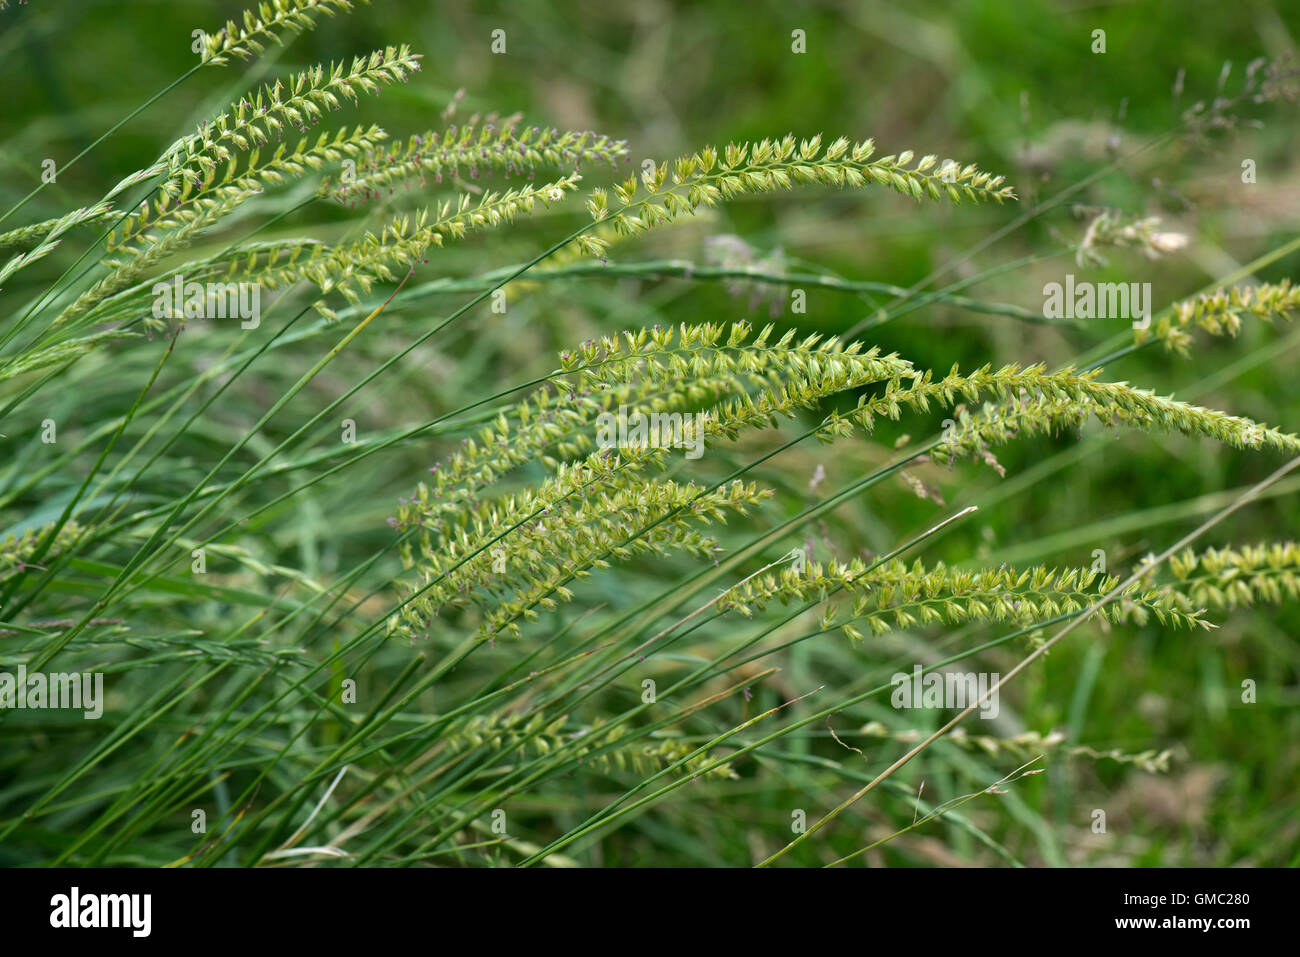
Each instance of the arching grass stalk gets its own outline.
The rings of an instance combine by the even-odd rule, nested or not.
[[[1263,491],[1300,465],[1300,456],[1280,467],[1246,493],[1141,567],[1001,676],[976,702],[956,715],[939,729],[888,767],[870,782],[784,847],[758,864],[766,867],[786,854],[859,800],[980,707],[1012,679],[1035,661],[1042,657],[1063,638],[1120,596],[1126,588],[1165,562],[1174,554],[1186,548],[1207,531],[1258,497]]]

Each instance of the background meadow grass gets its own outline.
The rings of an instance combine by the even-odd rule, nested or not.
[[[755,321],[858,337],[927,368],[1097,359],[1122,346],[1123,321],[1067,328],[932,303],[894,317],[895,297],[808,287],[808,313],[791,314],[786,289],[616,268],[667,259],[719,264],[714,236],[735,234],[772,269],[912,287],[986,276],[963,294],[1038,314],[1044,283],[1081,270],[1071,252],[1087,225],[1074,203],[1157,216],[1191,246],[1156,262],[1116,249],[1093,281],[1151,281],[1157,308],[1191,295],[1295,239],[1300,205],[1294,103],[1245,110],[1251,123],[1195,141],[1181,135],[1129,155],[1177,127],[1182,108],[1210,97],[1226,60],[1231,92],[1249,60],[1292,52],[1299,9],[1292,3],[681,4],[387,2],[325,22],[255,63],[201,70],[96,148],[23,207],[21,223],[51,218],[86,203],[254,85],[311,65],[405,42],[424,57],[420,74],[329,119],[380,124],[397,139],[432,126],[460,88],[457,120],[482,110],[627,139],[632,169],[714,144],[781,134],[874,137],[881,150],[947,154],[1008,177],[1018,205],[918,205],[893,193],[808,190],[743,199],[613,248],[606,273],[512,284],[505,316],[480,305],[348,400],[203,521],[206,532],[239,522],[200,582],[179,547],[172,567],[128,598],[129,628],[92,631],[59,665],[108,670],[109,714],[98,724],[13,712],[0,721],[0,863],[239,864],[287,840],[335,779],[317,765],[380,701],[449,654],[465,635],[435,628],[426,643],[381,642],[331,668],[330,690],[354,676],[359,705],[316,715],[323,678],[273,707],[269,719],[210,761],[199,751],[167,793],[140,789],[196,735],[268,703],[286,684],[252,682],[256,661],[221,665],[219,648],[247,640],[318,663],[388,612],[399,567],[391,550],[358,573],[315,626],[313,597],[389,546],[397,502],[471,431],[462,419],[400,443],[302,490],[298,487],[351,454],[338,440],[345,416],[372,443],[556,368],[555,354],[590,336],[657,323]],[[1097,750],[1173,752],[1164,774],[1107,759],[1050,755],[1037,774],[879,846],[856,860],[873,865],[1290,865],[1298,858],[1300,608],[1286,604],[1220,614],[1215,632],[1086,625],[1004,691],[996,734],[1057,730]],[[968,504],[981,509],[915,553],[953,563],[1091,565],[1099,548],[1117,574],[1169,544],[1277,466],[1275,458],[1179,435],[1087,429],[1084,435],[1025,439],[997,450],[1007,477],[974,463],[914,470],[943,495],[943,508],[891,478],[765,549],[765,561],[808,541],[818,559],[882,553]],[[0,134],[0,208],[9,209],[37,184],[44,157],[62,163],[194,64],[189,31],[213,28],[242,9],[242,2],[33,3],[0,12],[0,61],[6,90]],[[562,850],[579,865],[719,866],[757,863],[789,840],[792,811],[817,819],[902,753],[902,744],[857,733],[866,722],[929,732],[944,716],[891,710],[886,694],[786,735],[735,762],[736,780],[698,779]],[[396,809],[344,846],[363,863],[515,864],[647,778],[635,769],[569,768],[503,799],[512,841],[495,844],[486,811],[429,847],[477,791],[402,791],[420,777],[401,768],[372,795],[303,838],[322,845],[390,798]],[[55,521],[103,449],[102,425],[134,404],[167,344],[158,338],[98,350],[0,422],[0,536]],[[236,481],[262,456],[483,287],[473,277],[527,261],[587,220],[577,202],[435,251],[394,304],[223,467],[215,483]],[[753,679],[752,698],[730,693],[671,727],[696,745],[814,689],[729,744],[746,743],[886,681],[891,673],[1005,633],[988,629],[902,630],[855,646],[835,630],[702,684],[677,709]],[[1248,322],[1235,340],[1198,335],[1190,360],[1150,347],[1106,364],[1106,376],[1294,431],[1300,425],[1299,328]],[[474,655],[400,710],[374,740],[386,740],[521,670],[557,664],[593,629],[700,571],[688,558],[636,560],[579,587],[579,599]],[[184,496],[346,330],[308,316],[187,425],[145,477],[124,490],[125,513],[169,506]],[[1024,762],[941,742],[783,862],[825,864],[908,827],[920,809],[983,790]],[[776,494],[747,520],[716,532],[733,547],[891,461],[895,439],[933,434],[941,414],[882,424],[872,439],[794,447],[750,474]],[[315,201],[310,179],[269,195],[194,249],[208,255],[246,238],[357,236],[356,216]],[[700,628],[580,705],[569,718],[588,726],[637,705],[644,676],[665,686],[758,626],[727,617]],[[1205,537],[1200,547],[1292,538],[1298,523],[1295,475]],[[38,609],[83,608],[131,557],[138,529],[130,529],[59,577]],[[153,393],[193,384],[237,341],[235,329],[195,321],[178,339]],[[0,319],[27,305],[91,243],[85,230],[3,292]],[[714,481],[778,445],[765,431],[705,455],[697,474]],[[147,714],[152,719],[66,792],[57,790],[68,769]],[[338,798],[370,784],[409,740],[351,762]],[[191,808],[240,822],[229,845],[191,833]],[[1006,672],[1025,651],[1018,642],[983,652],[971,669]],[[168,436],[227,380],[223,370],[181,403]],[[763,644],[776,645],[819,629],[816,613],[777,628]],[[298,309],[283,303],[239,349],[259,346]],[[1062,202],[985,246],[995,232],[1099,172]],[[1295,252],[1250,274],[1271,282],[1300,273]],[[643,639],[694,607],[649,609]],[[36,440],[44,418],[60,423],[56,446]],[[1258,681],[1258,704],[1239,703],[1241,679]],[[583,186],[607,184],[615,174],[592,164]],[[409,291],[442,278],[467,280],[452,290]],[[152,410],[130,425],[133,440],[160,420]],[[1090,833],[1093,809],[1107,810],[1107,834]],[[791,53],[791,30],[806,30],[808,53]],[[1241,183],[1242,159],[1257,161],[1258,182]],[[507,54],[489,52],[496,28],[507,30]],[[1094,29],[1106,30],[1107,53],[1090,52]],[[21,816],[52,791],[39,817]]]

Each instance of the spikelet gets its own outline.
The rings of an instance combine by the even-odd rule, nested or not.
[[[26,250],[44,241],[49,242],[75,226],[92,225],[111,219],[115,212],[107,202],[101,202],[92,206],[76,209],[62,217],[10,230],[0,235],[0,252],[7,252],[13,250]]]
[[[1107,261],[1099,250],[1106,247],[1126,247],[1139,249],[1148,259],[1156,259],[1184,248],[1188,243],[1187,235],[1159,230],[1160,221],[1159,217],[1132,218],[1113,210],[1102,210],[1090,222],[1076,252],[1076,263],[1082,267],[1107,265]]]
[[[355,106],[360,93],[376,94],[383,84],[405,81],[412,72],[419,70],[419,57],[405,44],[355,58],[347,69],[343,60],[329,65],[318,64],[293,76],[286,84],[278,80],[241,99],[233,108],[202,124],[196,133],[178,140],[163,154],[168,176],[160,189],[174,197],[184,189],[197,189],[214,178],[218,167],[232,160],[236,152],[246,152],[274,140],[282,140],[287,128],[303,132],[320,121],[325,112],[341,109],[341,99],[351,100]]]
[[[879,184],[920,201],[927,195],[936,201],[945,195],[954,202],[1015,199],[1015,193],[1000,177],[979,170],[973,163],[965,166],[927,154],[913,165],[913,151],[871,160],[875,148],[873,140],[854,143],[842,136],[823,151],[820,135],[800,141],[791,134],[779,140],[765,139],[758,143],[730,144],[720,152],[712,146],[668,164],[660,164],[653,172],[645,171],[640,180],[648,195],[638,200],[638,179],[634,176],[613,187],[614,206],[606,189],[595,189],[586,203],[592,218],[618,234],[629,235],[653,228],[740,195],[781,190],[809,184],[861,188]],[[589,255],[602,256],[605,244],[598,236],[587,234],[577,240],[581,249]]]
[[[684,553],[711,560],[719,546],[693,526],[723,519],[728,512],[742,513],[771,494],[739,480],[710,491],[688,484],[621,477],[615,484],[613,469],[582,464],[562,467],[542,485],[479,506],[452,520],[435,517],[433,528],[423,529],[418,557],[408,546],[403,551],[404,563],[419,570],[425,583],[403,583],[411,598],[389,623],[389,629],[411,635],[426,631],[433,614],[467,602],[481,608],[479,638],[490,641],[502,633],[519,634],[519,622],[536,620],[538,608],[549,609],[573,597],[566,585],[612,563],[645,554]],[[422,525],[424,510],[419,501],[403,504],[397,525]]]
[[[1300,544],[1287,541],[1217,549],[1212,548],[1199,553],[1188,550],[1170,558],[1169,567],[1175,578],[1172,590],[1186,594],[1189,603],[1230,610],[1262,603],[1278,604],[1284,601],[1300,599]]]
[[[136,338],[140,335],[128,330],[110,329],[86,336],[57,341],[45,347],[28,351],[7,360],[0,361],[0,382],[39,369],[71,361],[106,343],[132,338]]]
[[[1082,611],[1116,587],[1121,579],[1078,568],[1061,571],[1038,566],[1021,571],[1008,567],[959,572],[939,563],[927,568],[919,559],[910,566],[896,559],[874,568],[857,559],[848,563],[808,563],[803,571],[788,567],[763,573],[729,589],[717,602],[719,610],[751,615],[771,604],[828,599],[843,592],[854,598],[851,621],[864,621],[876,635],[896,628],[983,621],[1012,622],[1023,625],[1064,614]],[[1300,546],[1291,541],[1194,552],[1188,549],[1169,560],[1173,581],[1158,585],[1149,573],[1133,583],[1097,613],[1111,622],[1143,624],[1153,615],[1165,626],[1210,628],[1204,612],[1300,599]],[[835,620],[834,608],[827,608],[826,624]],[[860,636],[845,622],[846,633],[855,638]]]
[[[1237,286],[1176,303],[1172,308],[1171,315],[1163,318],[1151,329],[1135,331],[1135,339],[1140,344],[1153,335],[1169,350],[1188,357],[1191,339],[1186,327],[1196,326],[1214,335],[1237,335],[1243,316],[1252,316],[1262,321],[1271,322],[1275,319],[1289,320],[1300,307],[1300,288],[1294,287],[1287,278],[1278,283],[1255,286]]]
[[[458,452],[431,469],[430,485],[420,484],[416,497],[430,518],[435,511],[453,511],[518,465],[536,460],[550,468],[596,450],[594,422],[599,415],[625,406],[645,414],[704,410],[719,435],[734,433],[738,423],[724,415],[719,400],[731,395],[730,408],[745,408],[748,421],[764,420],[810,406],[826,395],[911,374],[912,364],[894,355],[881,356],[878,350],[815,335],[796,342],[792,330],[773,343],[771,325],[752,338],[753,327],[744,320],[729,325],[709,323],[650,329],[593,339],[560,354],[560,370],[532,396],[505,409]]]
[[[722,421],[716,405],[725,396],[744,397],[752,409],[792,411],[838,391],[883,381],[910,371],[911,365],[898,357],[815,336],[796,343],[792,331],[773,344],[770,325],[751,340],[752,326],[744,322],[673,327],[594,339],[560,355],[560,373],[532,397],[513,406],[451,458],[433,469],[432,487],[419,493],[420,500],[436,503],[431,507],[451,509],[516,466],[535,459],[550,467],[595,450],[594,420],[601,414],[626,406],[647,414],[704,409],[716,422]]]
[[[1125,425],[1142,430],[1176,431],[1187,435],[1211,438],[1240,449],[1271,449],[1295,454],[1300,452],[1300,438],[1245,418],[1189,404],[1126,384],[1097,381],[1101,370],[1078,372],[1070,368],[1048,373],[1042,364],[1024,367],[1012,363],[994,372],[988,364],[963,376],[955,365],[943,379],[935,378],[929,370],[914,375],[910,383],[894,380],[881,395],[862,397],[853,412],[829,414],[818,436],[828,442],[850,434],[857,427],[870,434],[878,416],[897,421],[905,408],[926,412],[932,402],[950,408],[958,396],[973,401],[989,396],[1004,404],[1019,400],[1022,405],[1008,410],[1023,428],[1030,424],[1024,413],[1038,411],[1041,417],[1034,427],[1044,430],[1079,421],[1079,410],[1070,411],[1069,404],[1081,406],[1109,425]],[[990,441],[998,436],[997,420],[985,432],[982,441]],[[1031,398],[1028,406],[1023,405],[1025,394]]]
[[[950,468],[958,458],[976,458],[991,466],[1002,476],[1005,472],[990,448],[1007,443],[1023,436],[1039,434],[1055,434],[1079,431],[1092,410],[1089,403],[1067,398],[1022,392],[1019,396],[1001,403],[988,403],[972,414],[963,403],[955,408],[951,426],[945,430],[932,456],[933,460],[946,463]]]
[[[1058,753],[1070,757],[1085,757],[1096,760],[1110,760],[1122,764],[1130,764],[1148,773],[1167,773],[1174,755],[1174,751],[1149,749],[1139,752],[1126,752],[1118,748],[1098,750],[1086,745],[1065,745],[1066,737],[1062,731],[1054,731],[1046,735],[1032,731],[1005,737],[970,734],[961,726],[945,735],[945,741],[964,749],[979,751],[993,758],[1007,757],[1024,762],[1042,754]],[[879,738],[886,738],[905,744],[915,744],[925,739],[930,733],[917,730],[890,731],[882,722],[872,721],[859,729],[859,733]]]
[[[103,307],[115,295],[148,275],[155,266],[188,246],[252,198],[262,195],[268,185],[280,184],[286,176],[299,176],[326,163],[368,148],[384,136],[377,126],[321,134],[314,143],[306,137],[291,150],[283,143],[268,160],[262,161],[256,149],[249,156],[246,165],[241,167],[232,159],[221,182],[189,196],[187,183],[177,198],[165,192],[151,205],[142,206],[109,235],[109,250],[115,254],[102,260],[112,271],[94,284],[60,314],[55,325],[92,321],[95,310]]]
[[[406,143],[375,150],[358,160],[354,177],[324,180],[318,193],[345,204],[393,193],[397,187],[416,181],[423,187],[431,176],[435,184],[442,184],[444,173],[453,178],[459,177],[463,168],[470,179],[478,179],[481,174],[496,172],[508,175],[534,174],[541,167],[579,170],[583,163],[600,159],[613,164],[628,154],[627,143],[594,133],[530,127],[517,134],[513,123],[497,128],[493,123],[471,123],[412,135]]]
[[[27,566],[28,560],[34,557],[38,547],[57,523],[52,522],[38,528],[31,528],[21,533],[11,533],[0,540],[0,582]],[[85,529],[74,520],[68,520],[62,526],[41,559],[47,562],[64,551],[84,534]]]
[[[34,247],[30,251],[19,253],[0,269],[0,286],[18,271],[52,252],[59,244],[64,233],[77,226],[99,223],[118,215],[111,201],[129,188],[153,177],[163,170],[164,165],[160,162],[129,175],[112,188],[98,203],[77,209],[60,218],[9,231],[0,236],[0,249]]]
[[[203,204],[203,200],[217,200],[213,207],[224,209],[220,202],[222,195],[256,195],[269,186],[282,185],[287,177],[301,177],[311,170],[319,170],[326,164],[357,155],[387,137],[377,125],[352,129],[342,128],[332,134],[323,131],[313,143],[310,137],[301,138],[292,149],[282,142],[266,160],[258,148],[253,148],[242,160],[226,152],[225,174],[218,180],[214,172],[208,180],[183,180],[177,189],[162,188],[161,195],[150,205],[145,205],[128,216],[109,234],[108,247],[110,251],[129,250],[135,245],[134,255],[141,254],[170,228],[182,222],[187,209]]]
[[[815,335],[796,341],[791,331],[774,342],[771,325],[755,336],[748,322],[646,329],[593,339],[561,354],[561,366],[550,387],[505,412],[422,482],[392,522],[398,529],[419,528],[418,557],[407,545],[403,560],[423,573],[423,583],[406,583],[410,599],[389,626],[411,635],[426,629],[431,616],[476,589],[483,616],[480,637],[491,638],[535,617],[536,609],[570,597],[567,583],[638,552],[677,550],[708,558],[712,545],[687,525],[690,516],[751,506],[766,493],[740,485],[711,492],[645,479],[639,473],[663,465],[669,452],[658,446],[595,449],[588,431],[594,418],[635,398],[656,410],[704,400],[698,426],[702,443],[735,438],[845,390],[883,384],[883,391],[863,398],[853,412],[829,414],[817,434],[830,441],[863,426],[869,432],[874,418],[990,394],[1002,403],[973,416],[959,411],[960,422],[938,446],[940,456],[978,455],[998,467],[987,446],[1029,432],[1079,427],[1089,413],[1110,424],[1173,429],[1246,447],[1300,450],[1300,440],[1246,420],[1153,395],[1120,383],[1099,382],[1097,372],[1046,372],[1042,366],[990,368],[940,378],[917,372],[907,360]],[[873,629],[971,619],[1030,621],[1085,607],[1117,582],[1102,582],[1102,592],[1089,590],[1095,576],[1078,570],[975,573],[892,565],[873,571],[875,587],[860,599],[854,613]],[[719,608],[745,611],[771,601],[848,588],[862,566],[832,566],[803,577],[786,570],[756,578],[723,597]],[[1208,625],[1184,597],[1133,587],[1105,611],[1116,621],[1144,621],[1149,614],[1179,625]],[[552,471],[540,485],[496,501],[479,497],[506,472],[527,461],[541,461]],[[507,595],[493,555],[523,556],[527,570],[515,574]],[[914,587],[936,594],[949,590],[940,601],[915,600]],[[603,504],[604,516],[586,511],[593,497]],[[900,606],[890,603],[896,587],[905,598]]]
[[[488,191],[476,202],[466,193],[455,203],[446,200],[433,210],[423,209],[413,216],[401,215],[393,218],[377,233],[369,232],[360,240],[313,257],[266,270],[258,279],[271,290],[305,278],[319,287],[322,296],[335,291],[354,303],[378,280],[393,280],[422,261],[430,247],[442,246],[448,240],[461,240],[472,230],[497,228],[560,200],[575,188],[581,176],[574,174],[540,186],[531,185],[498,193]],[[329,318],[334,318],[333,312],[319,299],[315,307]]]
[[[204,35],[202,57],[205,65],[224,65],[233,56],[246,60],[264,51],[266,42],[282,43],[281,35],[313,29],[317,18],[322,15],[330,16],[351,10],[354,3],[365,3],[369,0],[268,0],[244,11],[239,21],[229,20],[220,30]]]
[[[450,752],[459,753],[468,749],[494,749],[522,760],[558,752],[562,749],[578,763],[606,773],[624,769],[645,777],[675,763],[695,749],[689,743],[656,734],[650,742],[617,744],[629,732],[625,724],[607,728],[598,723],[567,731],[568,717],[562,716],[548,722],[540,713],[526,720],[518,715],[497,713],[466,718],[453,722],[439,737]],[[694,774],[715,759],[705,752],[688,759],[678,771],[684,774]],[[705,777],[737,778],[729,763],[724,762],[705,772]],[[608,749],[600,754],[592,754],[599,749]]]
[[[14,256],[0,269],[0,287],[21,269],[48,255],[58,247],[61,236],[75,226],[99,222],[111,217],[114,212],[109,203],[102,202],[93,206],[76,209],[60,218],[9,231],[0,237],[0,250],[7,248],[26,249]]]
[[[853,598],[851,617],[842,626],[850,638],[862,637],[848,622],[862,621],[877,636],[896,628],[924,627],[936,624],[955,625],[973,621],[1014,623],[1022,626],[1060,615],[1081,612],[1118,585],[1121,579],[1078,568],[1058,570],[1039,565],[1022,571],[1009,567],[971,571],[952,569],[940,562],[929,568],[918,559],[910,566],[897,558],[873,568],[858,558],[850,562],[809,563],[803,568],[788,566],[758,575],[732,587],[716,602],[719,611],[735,611],[747,617],[773,603],[818,600],[844,592]],[[1151,614],[1173,627],[1212,627],[1184,597],[1136,582],[1126,588],[1119,599],[1103,607],[1098,613],[1112,622],[1144,623]],[[836,616],[833,607],[825,613],[828,627]]]

